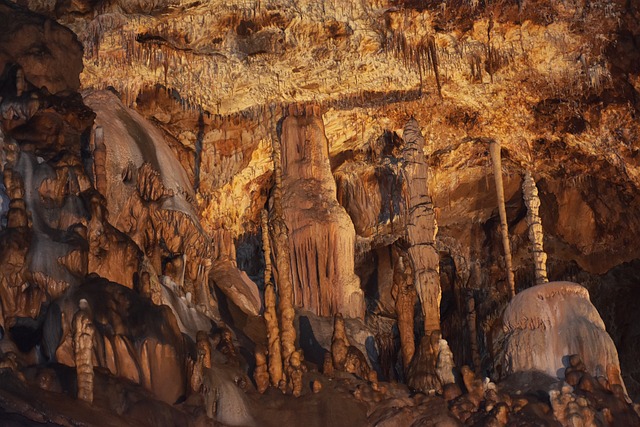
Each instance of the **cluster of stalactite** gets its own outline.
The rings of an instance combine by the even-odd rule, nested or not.
[[[418,43],[413,44],[407,40],[404,31],[399,31],[391,30],[385,41],[386,50],[402,60],[405,67],[418,70],[420,78],[420,89],[423,90],[423,80],[425,75],[432,72],[435,78],[438,94],[442,97],[442,84],[439,69],[438,53],[434,35],[423,36]]]

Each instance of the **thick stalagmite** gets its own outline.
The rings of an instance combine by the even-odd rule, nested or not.
[[[424,319],[425,331],[430,332],[440,330],[440,307],[441,293],[439,275],[439,257],[435,245],[435,237],[437,233],[437,227],[432,200],[428,193],[428,168],[424,152],[425,141],[417,121],[413,118],[405,125],[403,138],[406,143],[402,153],[404,178],[406,183],[407,223],[406,239],[408,244],[409,265],[413,270],[414,284],[421,302]]]
[[[358,277],[354,273],[355,229],[346,211],[338,203],[336,197],[336,185],[331,172],[328,155],[328,145],[319,107],[315,106],[300,107],[294,106],[282,123],[282,178],[283,192],[282,201],[285,220],[289,229],[290,255],[294,288],[295,305],[325,316],[341,313],[346,317],[363,318],[365,308],[363,295]]]
[[[503,369],[506,374],[532,370],[542,371],[553,377],[565,378],[566,357],[576,354],[583,360],[587,372],[596,377],[605,376],[610,384],[619,384],[624,388],[620,373],[618,355],[615,345],[606,330],[602,319],[590,300],[587,289],[575,283],[567,282],[551,282],[526,289],[514,297],[505,310],[503,320],[505,335]]]

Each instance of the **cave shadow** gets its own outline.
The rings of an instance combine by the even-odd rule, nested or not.
[[[375,340],[373,336],[368,336],[365,341],[365,347],[368,359],[371,365],[372,369],[376,371],[378,378],[382,378],[384,377],[381,366],[379,362],[379,352]]]
[[[314,363],[320,368],[323,367],[325,355],[329,351],[322,347],[316,338],[309,319],[307,316],[300,316],[298,320],[299,326],[299,346],[303,351],[305,360]]]
[[[562,362],[563,367],[558,369],[556,373],[557,378],[561,379],[561,380],[565,378],[565,373],[567,369],[571,366],[570,363],[571,354],[567,354],[567,355],[562,356],[561,362]]]

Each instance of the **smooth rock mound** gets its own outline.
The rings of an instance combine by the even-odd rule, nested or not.
[[[604,322],[590,300],[588,290],[578,284],[570,282],[552,282],[530,288],[516,295],[506,308],[503,319],[506,337],[505,341],[504,368],[507,375],[519,372],[535,370],[563,379],[569,356],[576,353],[580,356],[590,374],[607,377],[610,383],[623,385],[620,370],[617,350],[611,338],[606,331]]]

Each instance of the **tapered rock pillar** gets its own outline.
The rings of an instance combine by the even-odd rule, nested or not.
[[[409,366],[415,352],[414,329],[414,308],[416,301],[416,292],[413,283],[413,278],[412,274],[408,274],[411,270],[405,268],[403,256],[398,256],[393,276],[393,287],[392,294],[395,300],[395,305],[397,316],[397,321],[401,345],[401,350],[403,358],[403,365],[405,369]]]
[[[422,135],[417,121],[412,118],[405,124],[403,138],[406,143],[402,153],[404,179],[406,183],[407,223],[406,239],[408,244],[409,266],[413,269],[415,287],[421,302],[424,319],[424,328],[427,333],[440,329],[440,310],[441,292],[439,274],[439,256],[435,246],[435,239],[437,232],[437,227],[432,200],[428,193],[428,168],[424,151],[425,141]]]
[[[93,402],[93,393],[94,375],[92,358],[95,329],[91,317],[88,304],[85,299],[81,299],[79,305],[80,310],[74,315],[73,322],[73,335],[74,361],[76,366],[77,378],[77,390],[78,399],[89,402]]]
[[[294,304],[326,317],[340,312],[346,317],[363,318],[365,310],[364,299],[359,280],[354,271],[355,229],[346,211],[338,202],[336,196],[336,185],[331,171],[328,154],[328,145],[319,107],[315,106],[295,107],[290,109],[282,124],[281,142],[282,164],[282,202],[284,218],[289,231],[290,256],[294,293]]]
[[[283,367],[280,337],[280,330],[276,310],[276,294],[271,279],[271,251],[268,228],[268,215],[266,210],[263,210],[261,215],[262,225],[262,235],[265,264],[264,278],[265,286],[264,296],[265,304],[264,316],[268,342],[268,371],[269,377],[273,386],[277,386],[282,378]],[[256,358],[258,357],[256,352]]]
[[[499,213],[501,226],[500,227],[505,257],[505,265],[507,272],[507,279],[511,299],[515,294],[515,279],[512,265],[512,261],[507,219],[504,195],[504,189],[502,176],[500,143],[492,140],[489,145],[490,153],[492,159],[494,178],[495,179]]]
[[[275,259],[275,271],[277,275],[280,320],[282,357],[286,368],[290,358],[295,350],[295,343],[296,333],[294,325],[295,312],[293,302],[293,283],[290,262],[290,254],[289,233],[284,217],[282,202],[283,197],[281,148],[278,136],[274,133],[272,137],[275,185],[273,189],[272,200],[273,207],[269,224],[269,232],[273,240]],[[267,284],[266,302],[267,311],[275,311],[267,306],[272,304],[270,300],[271,296],[268,292],[269,288]],[[275,304],[275,294],[273,294],[273,304]]]
[[[543,246],[543,230],[540,216],[539,215],[540,201],[537,188],[536,183],[530,172],[527,171],[524,176],[522,187],[525,204],[527,208],[527,216],[526,220],[529,227],[529,237],[531,242],[534,259],[535,267],[536,284],[543,284],[548,282],[547,270],[546,266],[547,256]]]

